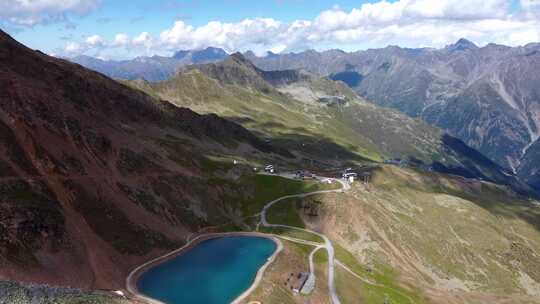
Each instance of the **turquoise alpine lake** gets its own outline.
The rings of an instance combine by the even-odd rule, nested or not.
[[[258,270],[263,266],[276,250],[277,246],[273,240],[264,237],[248,236],[227,236],[204,240],[177,256],[150,269],[141,275],[137,283],[138,290],[145,295],[168,304],[221,304],[230,303],[251,286],[256,277]]]

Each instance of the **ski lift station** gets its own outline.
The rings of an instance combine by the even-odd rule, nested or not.
[[[264,169],[265,172],[270,173],[275,173],[275,169],[273,165],[266,165]]]

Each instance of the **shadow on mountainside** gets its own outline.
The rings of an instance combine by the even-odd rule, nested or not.
[[[528,197],[539,197],[538,193],[515,175],[492,161],[476,150],[468,146],[463,141],[444,133],[440,139],[440,145],[437,149],[440,157],[433,157],[427,160],[425,156],[396,145],[395,149],[401,149],[398,157],[406,161],[405,166],[409,167],[428,168],[436,172],[461,176],[466,178],[483,180],[508,186],[518,194]],[[251,118],[230,116],[226,118],[238,123],[249,129],[260,138],[266,138],[273,147],[298,152],[304,156],[317,160],[322,163],[330,163],[343,165],[361,162],[377,162],[379,158],[388,157],[388,155],[375,145],[369,150],[364,150],[356,146],[337,143],[334,138],[315,133],[303,127],[290,128],[279,122],[258,122]],[[374,134],[368,138],[378,138]],[[387,135],[384,142],[387,142]]]
[[[437,162],[432,165],[437,172],[452,174],[462,176],[468,178],[477,178],[499,184],[508,186],[517,193],[522,196],[540,198],[540,194],[511,172],[503,168],[488,158],[478,151],[468,146],[461,140],[446,134],[442,138],[443,149],[450,153],[452,153],[459,157],[460,166],[446,166]]]
[[[337,143],[332,139],[320,134],[316,134],[304,128],[299,127],[295,128],[289,128],[282,124],[277,122],[258,123],[251,118],[243,117],[233,117],[229,116],[227,119],[243,125],[259,138],[265,138],[274,149],[281,150],[295,151],[306,157],[313,159],[321,163],[338,163],[343,165],[358,162],[374,162],[374,160],[353,151],[357,149],[354,147],[345,147]]]
[[[478,192],[477,193],[465,192],[448,191],[448,193],[462,198],[472,202],[493,214],[493,215],[507,219],[511,219],[517,217],[527,222],[538,231],[540,231],[540,207],[532,203],[526,198],[520,195],[516,195],[508,192],[509,190],[493,184],[482,184]]]

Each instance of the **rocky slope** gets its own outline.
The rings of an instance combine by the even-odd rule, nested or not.
[[[202,115],[154,98],[80,66],[26,48],[0,31],[0,177],[0,280],[14,280],[92,288],[118,289],[123,287],[127,272],[134,266],[149,258],[181,245],[189,234],[203,226],[225,223],[236,216],[239,207],[232,203],[253,194],[249,182],[242,183],[244,187],[234,184],[234,178],[244,170],[241,165],[230,171],[229,181],[220,175],[223,169],[232,167],[232,157],[239,159],[247,155],[252,162],[261,157],[292,157],[285,151],[279,151],[283,156],[272,153],[273,149],[241,126],[212,114]]]
[[[261,58],[249,53],[245,55],[263,70],[292,69],[302,69],[348,83],[360,95],[377,104],[394,108],[438,126],[477,149],[502,166],[508,168],[537,187],[539,159],[531,160],[536,154],[531,148],[538,140],[540,132],[540,79],[537,72],[540,68],[540,43],[513,48],[495,44],[479,47],[463,38],[454,44],[442,49],[409,49],[392,46],[385,48],[348,53],[337,50],[321,52],[311,51],[287,54],[274,54]]]
[[[25,303],[42,304],[75,304],[79,303],[104,304],[129,304],[131,302],[121,296],[108,291],[89,291],[63,287],[53,287],[48,285],[28,284],[22,284],[14,282],[0,282],[0,303],[5,304],[21,304]]]
[[[304,72],[292,70],[276,71],[265,71],[256,67],[242,55],[237,53],[222,62],[184,67],[171,79],[163,82],[151,83],[140,81],[128,82],[132,86],[140,88],[150,94],[193,109],[199,112],[217,113],[235,120],[254,132],[272,140],[274,146],[294,151],[302,158],[317,161],[327,166],[335,166],[347,161],[356,162],[391,159],[397,158],[407,160],[409,164],[442,172],[456,174],[472,178],[480,178],[512,186],[518,191],[526,193],[528,188],[510,172],[502,168],[462,142],[417,119],[413,119],[396,111],[378,107],[366,102],[344,84]]]
[[[145,79],[149,81],[155,81],[164,80],[172,76],[179,67],[191,64],[197,64],[218,61],[227,57],[229,55],[222,49],[209,47],[201,50],[188,50],[176,52],[172,57],[160,56],[144,56],[129,60],[105,60],[83,55],[69,58],[70,61],[80,64],[88,68],[99,72],[113,78],[128,79]]]

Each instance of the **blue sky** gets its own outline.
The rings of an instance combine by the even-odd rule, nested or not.
[[[540,0],[397,0],[393,1],[377,0],[367,1],[277,0],[163,0],[159,1],[141,0],[128,1],[94,0],[3,0],[0,4],[0,26],[18,40],[30,47],[52,54],[64,56],[74,56],[82,54],[115,59],[156,54],[167,55],[177,49],[198,48],[216,46],[231,51],[252,49],[261,54],[268,50],[277,52],[298,51],[309,48],[321,49],[340,48],[350,51],[393,44],[409,47],[441,47],[463,36],[479,44],[491,42],[519,45],[540,40],[539,34]]]

